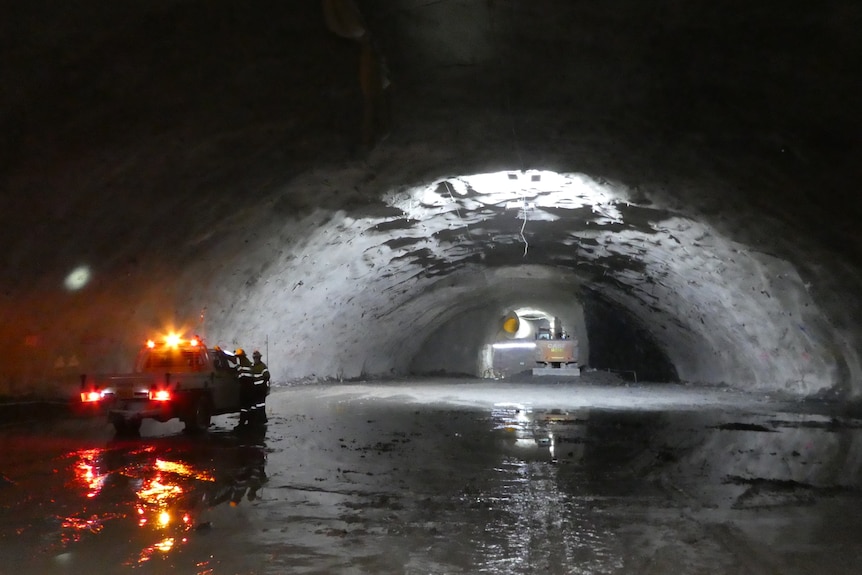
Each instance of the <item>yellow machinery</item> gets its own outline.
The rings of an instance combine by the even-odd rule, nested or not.
[[[532,368],[533,375],[580,376],[580,370],[577,363],[578,351],[578,343],[577,338],[571,337],[560,329],[553,331],[549,328],[540,328],[537,334],[535,356],[538,367]],[[558,320],[554,322],[559,326]]]

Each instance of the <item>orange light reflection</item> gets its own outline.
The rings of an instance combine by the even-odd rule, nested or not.
[[[123,476],[131,480],[135,486],[132,513],[87,514],[82,517],[57,517],[62,527],[62,541],[64,545],[80,541],[84,535],[101,533],[109,519],[127,519],[142,529],[154,532],[158,540],[143,548],[129,558],[130,564],[147,562],[152,558],[168,555],[187,542],[186,533],[194,527],[194,519],[188,507],[187,497],[195,491],[193,481],[216,482],[212,473],[181,461],[173,461],[155,457],[156,445],[142,445],[124,454],[131,460],[143,457],[149,461],[146,465],[127,464],[111,471],[103,459],[107,451],[103,448],[83,449],[70,453],[72,460],[69,470],[71,476],[69,486],[82,491],[88,503],[99,496],[111,476]]]
[[[144,563],[150,560],[154,553],[158,551],[165,554],[169,552],[173,549],[176,540],[172,537],[167,537],[153,545],[146,548],[142,551],[138,559],[138,563]]]
[[[179,485],[167,484],[161,483],[161,477],[158,477],[146,483],[137,493],[138,497],[144,501],[151,504],[157,505],[168,502],[167,500],[177,497],[184,491]]]
[[[215,481],[214,477],[209,473],[204,471],[198,471],[184,463],[164,460],[160,459],[156,459],[155,466],[159,471],[174,473],[186,477],[191,477],[198,480],[214,482]]]
[[[74,453],[78,458],[73,470],[73,481],[86,489],[86,497],[91,498],[95,497],[101,489],[106,478],[106,474],[100,474],[98,466],[98,457],[102,454],[103,450],[99,449],[88,449],[86,450],[80,450]]]

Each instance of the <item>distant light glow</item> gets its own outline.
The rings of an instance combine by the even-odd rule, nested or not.
[[[91,277],[91,273],[88,266],[79,266],[67,275],[64,281],[64,284],[67,289],[71,291],[77,291],[86,285],[89,281]]]
[[[514,336],[517,339],[523,339],[528,337],[533,333],[533,329],[530,322],[521,320],[519,324],[518,328]]]
[[[533,342],[501,342],[492,344],[493,349],[534,349],[537,345]]]

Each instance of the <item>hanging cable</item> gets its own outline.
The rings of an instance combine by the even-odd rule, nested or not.
[[[503,76],[505,85],[506,107],[506,113],[509,120],[512,137],[512,142],[521,174],[524,170],[524,162],[519,141],[519,137],[517,132],[511,97],[512,92],[511,79],[505,68],[505,63],[502,52],[502,43],[498,43],[498,58],[500,71]],[[524,245],[523,257],[526,258],[528,253],[529,244],[525,236],[525,230],[527,219],[527,199],[522,187],[521,191],[522,209],[522,223],[520,231],[520,237]],[[498,34],[496,23],[492,11],[490,17],[492,35],[496,38]],[[509,3],[512,11],[512,22],[516,22],[516,17],[514,3]],[[490,6],[488,10],[493,10]]]
[[[450,184],[447,179],[444,184],[451,200],[455,205],[456,214],[458,215],[459,219],[463,221],[463,219],[461,216],[459,208],[459,203],[454,197],[452,193],[452,189]]]

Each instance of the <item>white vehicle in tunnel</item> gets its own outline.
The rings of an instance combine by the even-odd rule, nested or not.
[[[580,375],[580,370],[577,363],[578,343],[577,339],[558,337],[552,337],[550,333],[544,338],[541,333],[535,343],[535,356],[538,367],[534,367],[532,371],[533,375]]]
[[[199,337],[184,339],[173,334],[159,341],[149,340],[139,352],[133,373],[82,376],[80,397],[83,404],[100,408],[105,412],[118,434],[137,433],[143,420],[149,418],[162,422],[177,418],[184,422],[187,430],[206,430],[210,425],[212,415],[239,412],[239,388],[234,371],[215,349],[208,349]]]
[[[533,375],[580,375],[580,369],[577,362],[578,354],[578,339],[569,335],[562,327],[559,318],[554,317],[549,325],[540,327],[537,332],[535,346],[535,357],[538,367],[534,367],[532,371]]]

